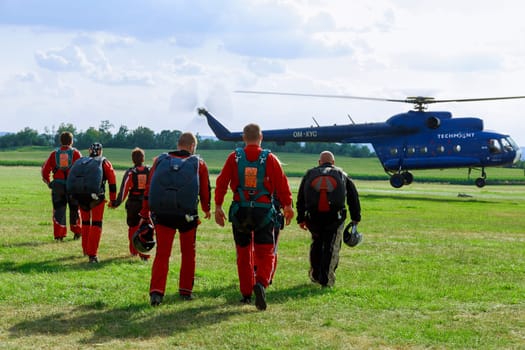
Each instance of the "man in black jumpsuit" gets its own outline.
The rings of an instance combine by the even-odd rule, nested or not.
[[[342,169],[335,167],[335,159],[333,154],[327,150],[320,153],[319,166],[308,170],[301,182],[297,198],[297,221],[301,228],[311,232],[312,240],[310,251],[310,268],[309,275],[312,282],[317,283],[325,287],[333,286],[335,282],[335,271],[338,264],[346,214],[345,201],[350,212],[351,221],[357,225],[361,219],[361,213],[359,195],[353,182]],[[344,186],[342,191],[337,192],[339,196],[344,196],[338,200],[332,198],[326,202],[326,210],[318,210],[318,203],[312,204],[314,195],[309,195],[311,185],[310,180],[314,177],[313,173],[330,173],[332,177],[339,177],[340,185]],[[341,203],[340,207],[334,207],[334,203],[338,201]],[[319,197],[315,200],[320,201]]]

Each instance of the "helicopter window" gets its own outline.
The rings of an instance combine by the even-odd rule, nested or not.
[[[445,151],[445,147],[441,145],[442,146],[438,146],[437,149],[438,152],[443,153]]]
[[[428,152],[428,148],[425,146],[420,148],[420,152],[424,154]]]
[[[398,153],[398,149],[396,148],[391,148],[390,151],[391,155],[397,155]]]
[[[507,139],[503,138],[502,140],[501,138],[501,144],[503,145],[503,149],[507,152],[512,151],[513,149],[512,145],[511,145]]]
[[[410,147],[407,149],[407,153],[410,155],[414,154],[415,153],[415,149],[414,147]]]
[[[454,146],[454,151],[459,153],[461,150],[461,145],[458,145]]]
[[[501,146],[498,140],[494,139],[490,139],[489,142],[489,149],[491,153],[501,153]]]

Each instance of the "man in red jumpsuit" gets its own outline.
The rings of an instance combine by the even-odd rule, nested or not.
[[[102,144],[98,143],[93,143],[89,149],[89,157],[94,158],[101,158],[102,164],[102,182],[100,185],[100,191],[97,197],[87,196],[76,197],[79,203],[82,222],[82,243],[83,253],[89,257],[89,263],[99,263],[98,250],[102,232],[103,220],[105,205],[108,201],[105,194],[106,181],[108,184],[110,201],[108,204],[109,207],[114,207],[116,203],[116,175],[111,162],[106,158],[102,156],[103,153]]]
[[[147,183],[149,175],[149,167],[144,165],[145,155],[144,151],[140,148],[133,149],[131,154],[134,165],[133,167],[128,169],[124,175],[122,181],[115,205],[116,208],[124,201],[127,199],[125,206],[127,214],[127,218],[129,247],[129,251],[132,256],[136,256],[139,255],[142,260],[146,262],[149,258],[149,255],[143,254],[137,251],[133,245],[132,240],[133,234],[139,229],[140,219],[140,212],[142,208],[142,204],[144,197],[144,193]]]
[[[69,204],[69,219],[70,229],[74,234],[75,241],[81,237],[81,225],[79,217],[79,212],[78,203],[69,197],[66,191],[66,181],[69,170],[72,164],[81,157],[81,154],[76,148],[72,147],[73,143],[73,135],[69,132],[62,132],[60,136],[61,146],[53,151],[43,165],[41,171],[42,179],[51,190],[53,209],[53,226],[54,240],[61,241],[67,236],[66,211]],[[53,180],[50,182],[50,176],[53,172]]]
[[[200,205],[206,219],[211,218],[210,207],[211,192],[207,165],[202,159],[194,155],[197,145],[197,139],[192,133],[186,132],[180,135],[177,146],[177,150],[159,155],[152,166],[144,194],[143,206],[140,215],[145,220],[151,219],[155,225],[156,239],[156,254],[152,266],[152,272],[150,284],[150,302],[153,307],[161,304],[165,295],[170,256],[175,235],[178,229],[181,255],[181,263],[179,275],[179,295],[184,300],[192,300],[196,261],[196,231],[200,221],[198,217],[198,203],[200,198]],[[168,196],[167,201],[185,200],[181,198],[171,197],[169,189],[162,188],[161,182],[169,176],[168,174],[158,175],[167,168],[164,164],[180,164],[186,161],[195,161],[196,168],[192,168],[193,174],[184,174],[190,178],[190,182],[194,187],[188,184],[179,190],[183,191],[192,188],[192,193],[185,196],[195,198],[191,208],[184,212],[173,209],[163,210],[169,206],[159,207],[153,195]]]
[[[233,202],[229,212],[229,221],[231,221],[237,256],[237,265],[240,288],[242,296],[241,302],[250,304],[252,293],[255,293],[255,304],[258,310],[265,310],[267,306],[265,290],[269,286],[275,267],[275,254],[276,246],[275,229],[278,224],[272,204],[272,194],[276,194],[282,204],[286,225],[289,225],[294,213],[292,206],[292,193],[286,176],[277,157],[260,147],[263,137],[260,127],[256,124],[247,124],[243,130],[243,140],[246,146],[237,150],[229,155],[216,181],[215,198],[215,222],[223,227],[227,218],[222,206],[229,186],[233,192]],[[245,157],[247,162],[265,163],[264,169],[258,169],[253,167],[241,169],[239,157]],[[249,183],[256,184],[256,190],[247,190]],[[260,154],[266,155],[261,159]]]

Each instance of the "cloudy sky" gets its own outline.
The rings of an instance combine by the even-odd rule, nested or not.
[[[19,131],[28,126],[40,132],[70,122],[80,130],[99,126],[101,121],[109,119],[115,133],[122,124],[132,130],[141,125],[157,131],[177,129],[211,135],[204,120],[196,115],[195,107],[204,106],[232,130],[239,130],[246,122],[256,121],[264,128],[310,126],[314,117],[321,124],[348,123],[348,114],[357,122],[383,121],[393,114],[409,110],[411,106],[399,103],[237,94],[234,90],[258,90],[324,94],[339,94],[397,99],[417,95],[427,95],[442,99],[525,95],[525,2],[518,0],[352,0],[187,0],[0,0],[0,131]],[[484,118],[486,128],[511,134],[521,146],[525,145],[525,100],[434,104],[430,109],[452,111],[455,116],[475,116]]]

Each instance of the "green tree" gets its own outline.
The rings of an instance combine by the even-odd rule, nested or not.
[[[95,142],[100,142],[100,132],[96,129],[94,127],[90,127],[83,133],[79,133],[77,143],[78,147],[83,148],[89,148],[90,145]]]
[[[131,132],[129,139],[130,141],[130,146],[132,147],[151,148],[155,148],[156,145],[155,140],[155,135],[154,131],[146,127],[139,126],[139,127]]]
[[[181,131],[177,130],[169,131],[171,130],[162,130],[156,137],[156,142],[157,148],[168,149],[172,149],[176,148],[177,144],[179,138],[182,133]]]
[[[27,127],[20,131],[15,135],[17,135],[16,139],[16,146],[35,145],[39,145],[41,144],[41,140],[39,138],[38,132],[35,130],[28,127]]]
[[[110,129],[114,128],[114,125],[112,124],[107,120],[103,120],[100,124],[98,129],[99,135],[99,142],[105,145],[111,146],[111,142],[113,137],[111,133]]]
[[[114,135],[112,145],[115,147],[129,147],[128,140],[130,133],[129,135],[129,130],[127,126],[123,125],[121,125],[117,133]]]

